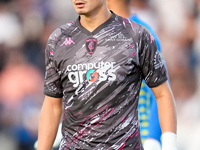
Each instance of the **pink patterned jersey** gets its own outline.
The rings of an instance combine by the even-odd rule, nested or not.
[[[53,32],[49,38],[46,49],[46,71],[44,89],[44,94],[52,97],[63,98],[64,111],[62,127],[62,133],[63,137],[61,141],[59,150],[143,150],[140,137],[138,115],[138,99],[142,80],[143,78],[149,87],[154,87],[159,85],[167,80],[167,74],[162,62],[154,40],[148,30],[142,26],[134,22],[116,15],[112,12],[112,17],[92,32],[90,32],[80,24],[79,18],[75,21],[61,26]]]

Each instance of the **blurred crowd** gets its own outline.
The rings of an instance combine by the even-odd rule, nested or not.
[[[33,145],[37,138],[38,123],[40,111],[43,101],[43,81],[45,69],[44,62],[44,51],[48,37],[54,29],[62,24],[75,20],[77,15],[72,5],[70,0],[0,0],[0,150],[33,150]],[[162,53],[166,63],[169,75],[171,87],[175,97],[177,105],[178,121],[178,146],[179,150],[200,150],[200,143],[197,141],[200,134],[200,93],[200,32],[200,0],[169,0],[165,1],[157,0],[131,0],[133,5],[132,9],[132,13],[137,13],[141,19],[152,26],[160,38]]]

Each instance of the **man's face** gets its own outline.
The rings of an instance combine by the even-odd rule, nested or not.
[[[79,15],[92,15],[92,13],[98,12],[98,11],[103,5],[104,3],[105,5],[105,0],[71,0],[73,5],[74,5],[74,7],[76,11]]]

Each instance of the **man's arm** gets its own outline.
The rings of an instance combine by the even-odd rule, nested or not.
[[[45,96],[44,102],[41,110],[39,127],[38,136],[38,150],[51,150],[52,148],[52,146],[56,136],[60,119],[62,112],[62,98],[55,98],[47,96]]]
[[[151,88],[156,98],[157,102],[158,111],[160,124],[161,125],[162,133],[169,131],[170,132],[176,133],[177,119],[176,117],[175,102],[173,95],[169,86],[168,82],[166,82],[156,87],[152,88]]]
[[[159,120],[162,132],[162,150],[168,150],[168,149],[172,150],[176,150],[176,141],[177,123],[177,119],[176,115],[175,102],[173,94],[169,85],[168,82],[166,82],[154,88],[151,88],[156,98],[158,110]]]

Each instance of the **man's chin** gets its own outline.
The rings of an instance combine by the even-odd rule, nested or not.
[[[76,12],[80,15],[86,15],[87,13],[80,11],[82,12]]]
[[[86,13],[87,12],[82,9],[77,9],[76,12],[80,15],[85,15]]]

